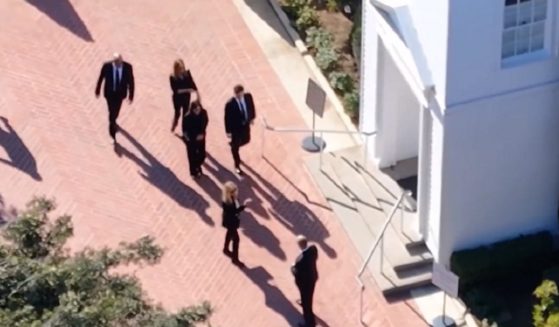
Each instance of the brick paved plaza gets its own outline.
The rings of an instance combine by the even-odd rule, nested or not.
[[[219,192],[222,182],[237,179],[232,173],[232,160],[223,129],[223,105],[231,94],[232,85],[241,82],[254,94],[259,115],[278,125],[304,126],[302,120],[231,0],[2,0],[0,5],[0,113],[9,123],[0,122],[0,193],[6,203],[20,207],[35,193],[56,197],[60,211],[73,215],[76,234],[71,247],[112,245],[151,233],[167,250],[162,264],[136,271],[150,296],[170,310],[204,299],[210,300],[217,310],[211,322],[215,326],[229,327],[244,326],[291,326],[299,320],[301,308],[294,302],[298,297],[289,268],[298,252],[293,236],[302,233],[318,244],[320,278],[315,296],[315,311],[322,326],[358,326],[359,292],[354,278],[360,262],[350,242],[303,167],[302,158],[306,155],[299,147],[300,135],[270,135],[266,142],[266,160],[260,157],[261,127],[255,125],[253,142],[241,151],[248,166],[246,179],[239,181],[241,198],[251,197],[254,201],[249,213],[243,217],[240,254],[247,266],[246,270],[237,269],[221,252],[224,231],[220,224]],[[198,182],[189,177],[184,144],[170,132],[172,109],[168,79],[172,63],[178,57],[184,58],[200,89],[203,102],[209,112],[207,176]],[[133,105],[124,104],[119,122],[124,131],[117,136],[123,149],[117,154],[109,143],[105,100],[94,98],[94,86],[102,62],[108,59],[113,51],[120,51],[134,67],[137,94]],[[365,293],[365,316],[369,326],[424,326],[409,303],[387,304],[372,284]]]

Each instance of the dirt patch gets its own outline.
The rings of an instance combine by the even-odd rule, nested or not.
[[[340,59],[338,63],[342,71],[348,73],[353,79],[358,80],[358,73],[357,68],[350,44],[350,34],[353,27],[353,22],[341,13],[339,12],[329,12],[326,10],[317,10],[321,25],[333,35],[334,39],[334,48],[340,52]]]

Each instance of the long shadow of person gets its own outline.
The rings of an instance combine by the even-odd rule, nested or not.
[[[263,266],[259,266],[252,268],[246,268],[242,270],[251,281],[261,289],[265,296],[265,302],[266,306],[281,315],[287,322],[289,326],[297,326],[297,322],[302,322],[302,315],[293,304],[274,283],[273,278],[269,272]],[[330,326],[315,314],[315,317],[317,321],[317,325],[323,327],[328,327]]]
[[[246,268],[242,270],[251,281],[261,289],[264,294],[266,306],[278,313],[286,320],[289,326],[296,326],[299,321],[301,321],[301,314],[293,304],[273,282],[273,278],[269,272],[262,266],[251,268]]]
[[[265,248],[271,253],[278,258],[283,261],[287,260],[285,252],[281,248],[279,239],[265,226],[259,223],[257,219],[250,212],[246,211],[242,213],[241,221],[242,232],[257,245]]]
[[[4,148],[7,153],[9,160],[0,157],[0,162],[17,169],[27,174],[37,181],[42,181],[42,178],[38,172],[36,160],[17,133],[10,124],[7,118],[0,116],[0,119],[7,129],[0,128],[0,145]]]
[[[250,206],[251,209],[257,216],[265,218],[269,218],[269,215],[267,211],[262,205],[262,201],[252,189],[251,187],[242,187],[245,182],[246,176],[240,179],[239,177],[231,172],[215,159],[212,155],[208,153],[206,162],[204,167],[206,171],[210,173],[222,184],[228,181],[233,181],[237,182],[239,191],[239,198],[243,199],[250,198],[253,200]],[[211,198],[217,198],[214,194]]]
[[[334,258],[337,256],[336,251],[326,243],[326,239],[330,236],[329,232],[317,216],[306,206],[297,200],[293,201],[288,199],[270,182],[251,167],[246,167],[249,173],[255,177],[263,186],[262,188],[254,179],[248,179],[254,189],[262,190],[265,188],[269,191],[261,191],[261,195],[270,203],[272,207],[271,214],[281,223],[295,234],[305,234],[310,241],[318,244],[329,257]]]
[[[118,143],[115,147],[115,151],[119,156],[123,155],[137,164],[143,171],[139,173],[144,179],[157,188],[172,199],[178,204],[184,208],[195,211],[199,214],[203,221],[209,225],[214,226],[213,220],[207,215],[206,211],[209,206],[208,202],[194,190],[182,182],[168,167],[164,165],[158,160],[148,151],[133,137],[125,130],[120,127],[119,131],[141,154],[147,161],[143,160]]]
[[[88,42],[92,42],[94,41],[88,29],[72,5],[69,0],[58,0],[54,1],[38,0],[26,0],[26,2],[32,5],[40,11],[42,12],[59,25],[67,29],[75,35]]]

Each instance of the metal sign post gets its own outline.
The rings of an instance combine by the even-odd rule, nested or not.
[[[451,327],[456,326],[456,323],[447,324],[446,319],[446,304],[447,296],[450,296],[454,298],[458,298],[459,284],[459,277],[447,269],[442,265],[438,263],[433,263],[432,283],[443,291],[443,296],[442,319],[443,325],[447,327]]]
[[[315,135],[315,129],[316,117],[317,115],[322,118],[324,113],[326,95],[325,93],[316,82],[309,78],[308,83],[306,101],[307,106],[313,111],[312,128],[312,135],[304,138],[302,144],[303,149],[310,152],[318,152],[322,150],[327,146],[323,139]]]

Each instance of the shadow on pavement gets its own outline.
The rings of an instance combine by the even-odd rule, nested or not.
[[[172,199],[178,204],[184,208],[192,210],[197,212],[204,222],[211,226],[215,225],[212,219],[207,215],[206,211],[209,206],[208,202],[194,190],[182,182],[168,167],[164,165],[149,152],[133,137],[126,131],[119,127],[119,133],[125,137],[141,154],[147,161],[145,161],[118,143],[115,147],[115,151],[119,157],[123,155],[137,164],[143,171],[139,173],[144,179],[157,188]]]
[[[216,185],[209,177],[203,177],[198,182],[216,203],[221,204],[221,185],[228,181],[232,181],[238,184],[239,192],[239,198],[241,202],[245,199],[250,198],[253,200],[250,205],[248,210],[241,214],[241,227],[243,234],[257,245],[266,249],[274,256],[283,261],[287,259],[286,255],[281,247],[279,239],[274,235],[272,231],[258,221],[257,217],[269,218],[268,212],[262,205],[262,201],[252,189],[250,185],[246,185],[245,181],[248,176],[240,178],[227,169],[208,153],[207,156],[207,162],[204,167],[205,171],[213,175],[219,181],[220,185]]]
[[[247,179],[252,187],[256,189],[270,204],[272,209],[271,214],[288,229],[295,234],[304,234],[310,241],[318,244],[327,255],[331,258],[337,257],[336,251],[326,243],[326,239],[330,236],[329,232],[314,212],[302,203],[296,200],[295,201],[287,199],[275,186],[253,169],[245,166],[247,170],[255,179],[247,174]]]
[[[297,326],[297,323],[301,321],[302,315],[293,304],[273,282],[273,278],[269,272],[262,266],[258,266],[258,267],[242,269],[246,276],[256,285],[261,289],[265,297],[265,303],[267,307],[273,310],[285,318],[289,326]]]
[[[33,155],[10,124],[7,118],[0,116],[0,121],[2,121],[6,129],[5,131],[0,125],[0,144],[5,150],[9,158],[9,159],[0,158],[0,162],[17,169],[27,174],[37,181],[42,181],[42,178],[38,172],[37,163]]]
[[[289,326],[297,326],[297,323],[302,322],[302,314],[274,283],[271,275],[263,266],[259,266],[255,267],[242,269],[243,273],[256,285],[261,289],[265,296],[265,302],[266,306],[281,315],[287,322]],[[315,314],[315,317],[317,322],[317,326],[324,327],[329,327],[329,325]]]
[[[242,214],[242,221],[241,225],[243,234],[253,241],[256,244],[267,249],[271,253],[278,258],[284,262],[287,258],[285,253],[281,248],[279,239],[268,228],[262,224],[260,224],[254,215],[249,211],[247,211]]]
[[[55,22],[68,30],[85,41],[89,42],[93,42],[94,40],[85,24],[80,17],[69,0],[24,0],[46,15]]]

